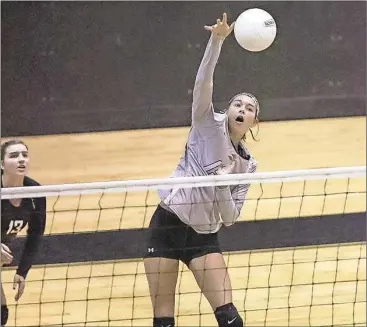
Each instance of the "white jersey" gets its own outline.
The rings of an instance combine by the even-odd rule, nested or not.
[[[213,75],[223,41],[210,38],[197,74],[193,93],[192,116],[192,124],[184,154],[181,158],[177,167],[169,177],[182,177],[201,176],[213,174],[220,166],[227,165],[235,159],[235,166],[232,173],[250,173],[255,172],[257,165],[256,161],[245,147],[241,145],[242,157],[236,152],[231,142],[228,130],[228,118],[226,114],[215,113],[212,105],[213,81]],[[162,206],[176,214],[184,223],[192,227],[196,232],[205,234],[210,233],[215,233],[221,228],[222,224],[228,226],[233,224],[239,216],[250,184],[228,186],[224,188],[212,187],[186,188],[168,190],[164,189],[158,190]]]

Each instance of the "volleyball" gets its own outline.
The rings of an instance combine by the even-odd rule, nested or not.
[[[253,8],[245,11],[240,14],[235,23],[234,30],[235,39],[241,47],[249,51],[254,52],[259,52],[264,50],[271,46],[276,37],[277,29],[275,21],[271,15],[267,11],[257,8]]]

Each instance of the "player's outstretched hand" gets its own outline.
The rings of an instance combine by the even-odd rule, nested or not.
[[[2,265],[6,264],[10,264],[12,262],[13,258],[12,254],[11,256],[11,251],[8,246],[4,245],[6,244],[1,243],[1,263]]]
[[[21,276],[17,274],[14,275],[13,286],[13,290],[16,290],[17,286],[18,288],[17,292],[15,296],[15,301],[18,301],[22,295],[24,291],[25,287],[25,281],[24,277]]]
[[[215,24],[211,26],[204,26],[205,29],[212,32],[213,36],[218,37],[225,39],[233,30],[235,22],[234,24],[234,22],[229,26],[227,22],[227,14],[225,13],[224,12],[222,20],[218,19],[217,20],[216,24]]]

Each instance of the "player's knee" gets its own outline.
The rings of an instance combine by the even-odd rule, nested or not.
[[[175,321],[173,317],[160,317],[156,318],[153,318],[153,327],[174,327]]]
[[[7,305],[1,305],[1,326],[7,325],[6,324],[8,320],[8,309]]]
[[[233,303],[229,303],[219,307],[215,310],[215,314],[218,324],[219,327],[243,327],[243,321]]]

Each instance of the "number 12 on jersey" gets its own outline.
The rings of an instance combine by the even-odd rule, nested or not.
[[[22,229],[23,224],[23,220],[11,220],[9,224],[9,227],[6,234],[17,233]]]

